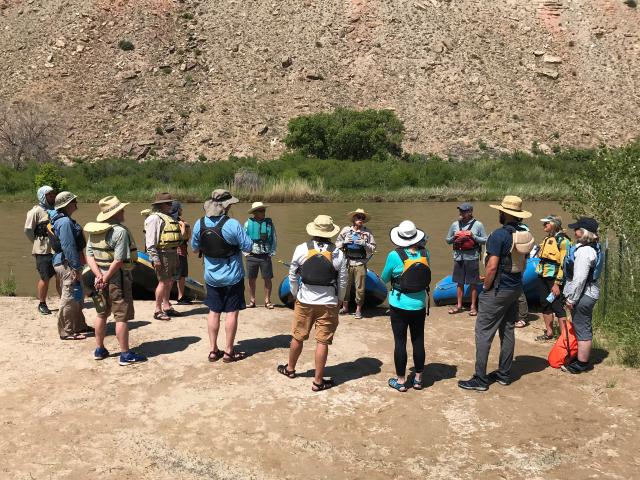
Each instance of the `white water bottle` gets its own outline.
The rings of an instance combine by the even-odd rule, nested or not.
[[[556,299],[556,295],[552,292],[551,291],[547,297],[546,296],[546,301],[549,303],[554,303],[552,302]]]

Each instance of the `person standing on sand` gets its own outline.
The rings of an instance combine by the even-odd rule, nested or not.
[[[324,371],[329,349],[339,322],[338,308],[346,293],[347,273],[347,262],[344,254],[330,239],[338,233],[341,228],[334,224],[332,218],[326,215],[318,215],[313,221],[307,224],[306,231],[311,236],[310,240],[297,246],[294,252],[289,271],[289,280],[291,292],[295,299],[294,316],[292,327],[292,337],[287,364],[277,366],[277,372],[292,379],[296,377],[295,368],[303,349],[303,342],[309,338],[310,331],[315,326],[316,349],[315,354],[315,374],[311,389],[316,392],[325,390],[334,386],[334,379],[324,379]]]
[[[62,286],[62,290],[58,315],[58,332],[61,340],[81,340],[86,338],[85,333],[93,332],[93,328],[87,326],[84,315],[82,311],[84,298],[82,283],[82,268],[85,263],[84,250],[86,243],[81,227],[72,217],[73,213],[78,209],[76,196],[70,192],[65,191],[58,194],[55,200],[55,207],[56,213],[51,219],[51,247],[54,252],[53,265]]]
[[[178,262],[178,277],[177,286],[178,294],[177,305],[192,305],[191,299],[185,297],[185,285],[186,279],[189,275],[188,260],[188,245],[191,235],[191,226],[183,220],[182,216],[183,212],[181,203],[177,200],[173,200],[170,215],[174,220],[178,221],[182,239],[177,248]]]
[[[244,293],[244,271],[241,252],[252,252],[253,243],[240,223],[229,216],[230,207],[240,201],[225,189],[215,189],[204,205],[205,216],[194,223],[191,245],[194,252],[204,254],[204,279],[206,286],[206,297],[204,303],[209,309],[208,318],[208,332],[211,348],[208,357],[209,362],[215,362],[221,359],[225,363],[235,362],[246,358],[246,352],[235,351],[234,346],[237,329],[239,311],[246,308]],[[217,342],[222,312],[226,313],[225,321],[226,345],[224,351],[218,348]]]
[[[362,307],[364,303],[366,278],[367,274],[367,263],[369,259],[375,251],[376,245],[375,240],[371,232],[364,224],[371,220],[371,216],[360,207],[354,211],[348,213],[347,215],[353,224],[345,227],[340,231],[336,240],[336,246],[343,250],[348,260],[348,275],[345,298],[339,313],[344,314],[348,313],[349,309],[349,298],[351,286],[355,286],[355,304],[356,302],[355,319],[362,319]]]
[[[107,196],[99,201],[100,212],[97,216],[97,223],[92,222],[85,225],[85,231],[90,234],[87,246],[87,262],[95,277],[94,286],[97,292],[101,292],[105,302],[103,306],[96,305],[97,317],[95,323],[95,335],[97,347],[94,352],[94,360],[102,360],[108,357],[109,353],[104,344],[107,320],[112,312],[116,325],[116,335],[120,348],[119,365],[123,366],[146,361],[146,357],[130,350],[128,321],[134,318],[134,306],[132,292],[132,271],[137,261],[137,247],[132,234],[124,224],[125,216],[124,208],[129,204],[120,202],[116,196]]]
[[[494,231],[489,237],[486,244],[485,274],[483,291],[479,296],[478,315],[476,319],[475,334],[476,350],[475,373],[471,379],[457,382],[459,387],[468,390],[487,391],[491,380],[505,386],[511,384],[510,373],[514,354],[515,340],[514,328],[518,313],[518,300],[522,292],[522,274],[526,267],[526,259],[534,244],[533,236],[520,225],[521,219],[531,217],[531,213],[522,209],[522,200],[516,196],[506,195],[500,205],[490,205],[490,207],[499,210],[499,221],[502,226]],[[496,332],[500,334],[500,346],[499,369],[487,375],[486,371],[491,345]]]
[[[254,216],[248,219],[244,224],[244,228],[253,243],[252,251],[246,255],[246,264],[250,295],[250,301],[248,308],[256,308],[256,283],[259,271],[261,272],[264,283],[265,307],[272,310],[274,306],[271,301],[273,271],[272,258],[276,252],[277,243],[276,230],[271,218],[266,217],[266,208],[270,205],[267,205],[262,202],[254,202],[248,212]]]
[[[56,191],[48,185],[44,185],[38,189],[37,194],[39,204],[34,206],[27,214],[24,229],[25,234],[32,244],[32,254],[36,263],[36,269],[39,275],[39,279],[37,283],[37,297],[39,301],[38,312],[43,315],[49,315],[52,313],[47,304],[47,297],[50,279],[55,277],[57,291],[60,296],[61,290],[59,279],[56,275],[52,262],[53,256],[47,231],[47,227],[51,216],[55,215],[54,204],[56,195]]]
[[[153,318],[157,320],[169,321],[171,317],[178,317],[182,315],[170,306],[169,297],[174,281],[178,279],[178,258],[177,249],[183,240],[179,222],[170,216],[173,199],[169,193],[159,193],[152,204],[152,211],[147,217],[144,223],[146,250],[156,272],[158,283],[155,292],[155,310]]]
[[[479,267],[481,248],[486,243],[487,238],[483,224],[473,217],[473,204],[465,202],[458,206],[459,219],[453,222],[449,229],[446,239],[446,243],[453,245],[453,257],[454,261],[452,277],[452,281],[457,283],[457,305],[449,309],[448,314],[456,314],[463,311],[464,284],[470,285],[471,295],[470,316],[477,316],[477,308],[478,286],[481,282],[479,271]]]

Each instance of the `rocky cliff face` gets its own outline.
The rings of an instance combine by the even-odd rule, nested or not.
[[[53,115],[60,134],[59,153],[66,156],[173,155],[190,160],[202,154],[211,159],[224,159],[231,154],[271,158],[284,150],[281,141],[289,118],[336,107],[394,109],[407,127],[405,149],[409,151],[463,154],[477,149],[480,143],[496,148],[527,149],[536,141],[545,146],[619,144],[639,135],[640,13],[620,0],[285,0],[0,0],[0,103],[30,100]],[[118,43],[127,40],[134,48],[124,51]]]

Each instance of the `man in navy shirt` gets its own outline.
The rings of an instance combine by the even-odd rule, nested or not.
[[[526,256],[533,246],[533,238],[530,232],[524,230],[520,225],[521,219],[531,217],[531,213],[522,209],[522,201],[519,197],[507,195],[500,205],[489,205],[499,211],[499,221],[503,226],[495,230],[489,237],[486,244],[486,261],[483,291],[479,297],[479,304],[475,330],[476,352],[475,375],[467,381],[458,381],[458,387],[469,390],[486,391],[491,380],[508,386],[511,382],[509,376],[514,354],[515,339],[514,328],[518,313],[518,299],[522,292],[522,273],[526,265]],[[496,332],[499,332],[501,345],[498,370],[487,375],[486,371],[490,347]]]

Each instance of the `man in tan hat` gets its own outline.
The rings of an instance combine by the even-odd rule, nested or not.
[[[177,317],[182,315],[171,307],[169,298],[173,283],[179,278],[177,249],[183,239],[179,222],[170,216],[173,199],[169,193],[161,193],[156,195],[155,199],[152,205],[152,210],[144,222],[146,250],[154,266],[158,281],[158,285],[155,291],[155,306],[154,319],[168,321],[173,316]]]
[[[522,209],[522,200],[516,196],[506,195],[500,205],[489,205],[499,211],[499,221],[502,226],[491,233],[486,244],[486,261],[483,291],[479,296],[478,314],[476,318],[475,334],[476,348],[475,374],[470,380],[457,382],[459,387],[467,390],[486,391],[491,381],[507,386],[511,383],[510,374],[514,353],[515,341],[514,328],[518,315],[518,300],[522,292],[522,273],[526,266],[526,259],[534,244],[533,236],[520,225],[522,219],[531,217],[531,213]],[[492,341],[498,330],[500,334],[500,353],[498,370],[487,375],[487,362]]]
[[[306,231],[312,238],[296,247],[290,266],[289,277],[291,292],[295,298],[294,317],[288,363],[277,367],[278,372],[290,378],[296,378],[295,368],[303,348],[303,342],[308,339],[311,329],[315,324],[315,338],[317,343],[315,354],[315,374],[312,386],[312,391],[322,391],[334,386],[333,380],[324,379],[324,371],[328,354],[328,347],[331,343],[339,322],[338,317],[339,304],[344,298],[346,292],[347,272],[347,263],[344,254],[330,239],[337,234],[340,228],[334,224],[332,218],[326,215],[319,215],[307,225]]]
[[[120,202],[116,196],[108,196],[99,201],[100,212],[97,216],[97,222],[91,222],[85,225],[85,232],[89,233],[89,240],[87,246],[87,262],[95,277],[94,286],[97,292],[102,292],[105,302],[101,310],[96,304],[97,316],[95,323],[95,336],[97,348],[94,352],[94,360],[102,360],[110,355],[104,345],[107,319],[112,312],[116,323],[116,335],[120,348],[119,364],[123,366],[145,361],[145,357],[130,350],[128,321],[134,318],[134,307],[132,293],[132,272],[137,258],[137,248],[132,234],[124,224],[125,208],[128,204]]]
[[[343,228],[338,235],[336,242],[336,246],[343,250],[348,261],[348,275],[345,298],[339,313],[346,314],[349,310],[349,295],[352,286],[355,286],[355,301],[356,307],[355,316],[356,320],[362,318],[362,307],[364,302],[365,292],[365,284],[367,272],[366,264],[375,251],[376,247],[375,240],[370,230],[364,226],[372,217],[360,207],[354,211],[348,213],[347,217],[351,220],[352,224]]]
[[[235,351],[234,347],[239,311],[246,308],[244,293],[244,271],[241,252],[248,253],[252,251],[253,244],[240,223],[228,215],[232,205],[240,201],[225,189],[215,189],[204,205],[205,216],[194,223],[191,243],[194,253],[203,253],[204,259],[206,292],[205,305],[209,308],[208,321],[208,331],[211,347],[208,357],[209,362],[215,362],[221,359],[225,364],[246,358],[246,352]],[[219,350],[217,342],[222,312],[225,313],[226,346],[224,350]]]
[[[265,307],[269,309],[275,308],[271,302],[272,282],[273,274],[272,257],[276,252],[277,240],[275,227],[271,218],[266,217],[266,208],[270,206],[260,202],[254,202],[248,212],[254,216],[248,219],[244,224],[244,228],[247,234],[251,239],[253,243],[252,251],[246,257],[246,261],[247,275],[250,293],[250,301],[247,308],[256,308],[256,280],[260,270],[264,281],[265,303]]]

